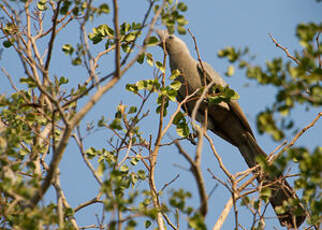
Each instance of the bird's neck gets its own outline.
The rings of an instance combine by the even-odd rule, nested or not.
[[[179,69],[179,70],[186,67],[187,66],[192,65],[196,62],[195,61],[192,56],[191,56],[189,52],[181,51],[182,52],[178,52],[170,53],[169,56],[170,60],[170,64],[171,70]]]

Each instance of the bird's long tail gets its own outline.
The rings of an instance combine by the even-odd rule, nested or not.
[[[304,221],[306,217],[305,215],[304,208],[298,204],[298,207],[287,210],[283,213],[276,211],[276,208],[283,205],[283,202],[286,202],[292,199],[299,200],[295,192],[285,179],[276,177],[273,178],[267,175],[257,177],[258,181],[263,183],[264,186],[268,185],[272,192],[270,198],[270,202],[273,207],[276,214],[277,215],[281,225],[293,228],[300,226]],[[254,167],[256,164],[256,157],[261,156],[265,157],[267,156],[264,152],[259,146],[253,136],[248,133],[245,137],[245,141],[243,145],[238,146],[240,151],[247,163],[249,167]]]

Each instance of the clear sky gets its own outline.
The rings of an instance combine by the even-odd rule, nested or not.
[[[185,18],[190,22],[187,26],[196,36],[202,59],[210,64],[223,76],[228,65],[226,61],[217,57],[217,52],[227,46],[243,47],[248,46],[252,54],[256,54],[256,63],[262,65],[273,57],[280,56],[285,56],[280,49],[276,48],[267,34],[272,33],[275,38],[292,52],[296,49],[301,49],[295,37],[296,24],[303,22],[321,22],[322,16],[322,5],[312,0],[272,0],[268,1],[246,0],[228,0],[224,1],[214,0],[210,1],[185,1],[189,8]],[[258,85],[255,81],[248,80],[241,72],[237,71],[233,77],[224,79],[240,94],[239,103],[248,117],[249,121],[262,148],[267,152],[271,151],[279,144],[272,142],[268,135],[259,135],[255,128],[255,122],[256,114],[272,104],[275,96],[275,89]],[[84,164],[78,150],[75,145],[71,143],[68,147],[61,164],[62,185],[70,202],[73,207],[94,197],[98,189],[97,184]],[[153,70],[146,64],[134,66],[112,90],[107,93],[104,97],[85,118],[86,122],[97,121],[102,115],[112,119],[118,103],[130,104],[137,103],[137,98],[125,91],[125,83],[133,83],[142,79],[153,79]],[[157,185],[159,189],[166,183],[172,180],[179,173],[179,179],[171,186],[175,188],[182,187],[192,191],[195,195],[189,204],[197,206],[198,199],[196,185],[193,181],[191,173],[175,166],[174,163],[188,168],[188,165],[174,147],[161,149],[159,156],[156,175]],[[59,76],[64,75],[73,79],[86,79],[86,71],[68,67],[69,59],[60,53],[62,44],[75,42],[79,37],[77,29],[69,27],[69,29],[58,37],[59,42],[56,46],[56,54],[63,57],[52,61],[56,68],[51,71]],[[234,172],[246,169],[246,165],[236,148],[211,134],[216,147],[228,169]],[[226,189],[219,185],[209,200],[209,213],[205,221],[209,229],[213,226],[230,195]],[[120,4],[120,21],[135,20],[141,21],[147,6],[147,1],[141,0],[122,0]],[[203,168],[208,193],[216,183],[207,172],[207,168],[221,176],[220,169],[206,143],[203,152]],[[318,122],[315,127],[298,140],[297,145],[304,145],[311,149],[321,144],[321,136],[322,122]],[[101,207],[95,205],[79,212],[76,216],[80,225],[87,225],[96,223],[95,214],[101,215]],[[317,114],[317,110],[305,111],[303,106],[296,110],[290,115],[296,118],[296,125],[301,128],[310,123]],[[105,131],[98,131],[88,136],[85,143],[87,148],[92,146],[109,148],[106,141],[109,133]],[[16,73],[16,81],[23,73],[21,69],[17,69],[17,62],[14,55],[10,53],[0,61],[0,66],[5,66],[8,72]],[[156,136],[156,127],[155,122],[158,117],[154,115],[144,122],[144,128],[146,134]],[[241,208],[239,214],[241,223],[248,228],[251,221],[246,210]],[[107,57],[105,64],[101,63],[100,71],[108,73],[113,69],[112,57]],[[6,78],[0,72],[1,93],[10,91]],[[188,34],[181,37],[187,44],[194,56],[195,55],[192,38]],[[94,20],[92,26],[96,26],[102,23],[112,24],[112,14],[100,20]],[[233,229],[234,225],[233,211],[224,225],[223,229]],[[280,229],[277,218],[267,221],[267,229],[271,229],[275,226]],[[156,47],[152,47],[148,50],[161,60],[162,50]],[[189,152],[193,153],[196,148],[189,143],[184,141],[183,147]],[[155,101],[151,100],[145,109],[150,107],[152,114],[156,107]],[[54,193],[51,189],[46,199],[54,199]],[[290,133],[286,139],[290,140],[294,136]],[[101,50],[104,46],[98,46],[93,49]],[[175,133],[172,128],[171,135],[176,137]],[[273,217],[274,215],[270,207],[269,213]],[[183,229],[187,225],[180,223]],[[87,126],[83,125],[83,131]]]

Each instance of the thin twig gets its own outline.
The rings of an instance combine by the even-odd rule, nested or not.
[[[100,177],[97,173],[92,165],[88,159],[84,150],[83,142],[80,133],[79,127],[77,127],[77,134],[78,135],[74,134],[72,136],[76,142],[77,146],[78,146],[81,153],[83,159],[85,163],[89,169],[96,180],[99,184],[100,185],[104,184],[103,183],[102,179]]]
[[[206,77],[206,73],[204,67],[203,62],[201,58],[199,50],[195,36],[193,34],[189,28],[188,31],[190,34],[194,42],[196,53],[197,51],[198,60],[201,66],[203,75],[204,85],[205,87],[207,84]]]
[[[320,50],[320,46],[319,37],[321,33],[322,32],[318,32],[316,39],[317,49],[318,50]],[[319,68],[321,68],[322,64],[321,54],[322,53],[318,54],[318,58]]]
[[[208,141],[210,144],[210,146],[218,162],[220,167],[229,179],[232,181],[234,180],[234,177],[228,170],[224,165],[221,158],[216,150],[214,146],[214,144],[212,140],[206,132],[205,135],[205,136]]]
[[[132,134],[130,134],[129,139],[130,139],[129,142],[126,153],[123,159],[118,163],[117,168],[121,167],[122,164],[127,160],[132,147]]]
[[[308,129],[312,128],[322,115],[322,112],[319,112],[318,114],[310,124],[309,124],[297,133],[290,143],[283,148],[280,152],[271,158],[270,163],[271,163],[276,159],[284,152],[288,149],[292,147],[299,137],[301,137]]]
[[[162,214],[165,219],[167,223],[172,229],[177,230],[179,229],[172,223],[170,219],[166,214],[162,212]]]
[[[283,50],[287,56],[288,57],[298,64],[300,64],[300,62],[296,57],[291,55],[286,47],[284,47],[278,43],[276,39],[273,37],[271,33],[269,33],[269,35],[273,42],[276,46],[277,47]]]
[[[119,24],[118,13],[119,13],[117,0],[113,0],[114,14],[113,20],[115,33],[115,40],[114,38],[115,44],[115,75],[118,79],[120,76],[120,35]]]
[[[208,168],[207,171],[211,174],[212,178],[219,182],[221,184],[225,187],[232,193],[232,190],[231,189],[226,182],[223,181],[212,172],[210,168]]]
[[[178,173],[175,178],[174,178],[169,182],[165,184],[164,185],[159,192],[159,193],[164,191],[167,187],[176,181],[180,176]]]
[[[75,213],[84,208],[92,204],[97,203],[103,203],[102,199],[101,201],[100,198],[102,194],[103,193],[99,193],[97,196],[90,200],[83,203],[79,205],[73,210]]]

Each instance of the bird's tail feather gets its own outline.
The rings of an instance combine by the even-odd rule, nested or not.
[[[301,225],[304,221],[306,217],[305,215],[304,208],[299,205],[295,208],[287,210],[283,213],[277,211],[277,207],[282,206],[284,201],[286,202],[292,199],[299,200],[295,192],[285,179],[277,177],[273,178],[266,175],[257,177],[259,182],[263,182],[263,185],[268,185],[272,192],[269,200],[275,211],[281,224],[281,225],[291,227],[293,228]],[[261,156],[266,157],[267,156],[263,150],[259,146],[253,136],[248,133],[246,136],[244,144],[239,146],[238,147],[240,151],[247,163],[250,168],[256,166],[256,157]]]

